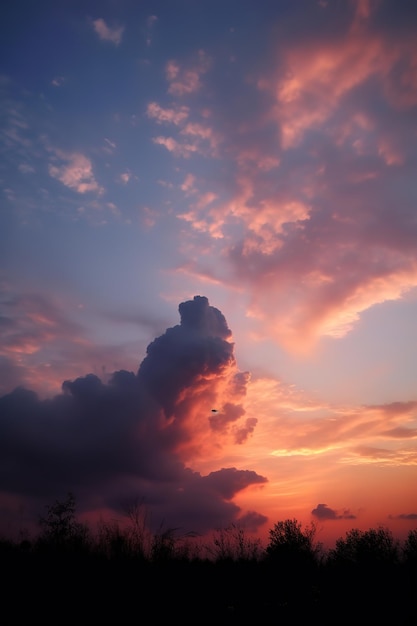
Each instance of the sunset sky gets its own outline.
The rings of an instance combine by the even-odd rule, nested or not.
[[[32,524],[51,502],[74,492],[80,518],[92,523],[101,518],[122,519],[128,502],[145,501],[153,524],[206,534],[235,522],[264,540],[276,521],[291,518],[318,525],[318,539],[328,545],[351,528],[390,527],[399,538],[417,526],[417,5],[406,0],[40,0],[5,0],[0,9],[1,160],[0,263],[0,532],[13,533]]]

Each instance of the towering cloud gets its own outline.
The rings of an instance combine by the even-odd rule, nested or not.
[[[0,509],[7,524],[29,524],[51,500],[62,497],[70,490],[76,494],[81,510],[86,516],[101,512],[120,514],[127,503],[140,499],[150,507],[154,525],[159,526],[163,520],[171,526],[202,533],[245,519],[245,515],[233,501],[235,494],[252,485],[265,483],[267,479],[253,471],[223,468],[204,476],[188,466],[197,450],[208,450],[212,434],[218,447],[224,440],[242,443],[255,426],[257,420],[246,417],[241,401],[245,394],[248,375],[237,370],[231,341],[231,333],[221,312],[210,305],[206,297],[196,296],[192,300],[179,304],[181,323],[169,329],[150,344],[136,374],[125,370],[115,371],[106,385],[93,373],[62,384],[62,394],[43,401],[32,391],[20,387],[0,399]],[[247,511],[252,530],[266,521],[266,517]],[[218,408],[215,420],[210,408],[214,402]]]

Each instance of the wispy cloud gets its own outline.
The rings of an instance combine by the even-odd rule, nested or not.
[[[149,15],[146,21],[145,37],[146,39],[146,44],[147,46],[151,46],[152,42],[154,27],[158,21],[158,17],[155,15]]]
[[[371,446],[360,446],[353,448],[350,452],[346,454],[342,461],[350,465],[376,465],[388,467],[413,466],[417,466],[417,450],[414,448],[399,448],[394,450],[369,445]]]
[[[61,87],[65,82],[65,78],[62,76],[57,76],[52,79],[51,84],[56,87]]]
[[[36,171],[35,168],[31,165],[27,163],[20,163],[18,167],[19,171],[23,173],[24,174],[33,173]]]
[[[300,457],[331,456],[334,464],[349,464],[356,465],[366,463],[405,466],[416,463],[416,453],[409,436],[415,422],[416,402],[402,402],[364,407],[340,406],[323,403],[296,389],[272,380],[259,378],[252,381],[247,390],[247,411],[259,417],[259,429],[258,436],[262,438],[262,446],[269,449],[272,456],[282,458]],[[270,410],[275,404],[276,410]],[[374,445],[379,441],[382,445]]]

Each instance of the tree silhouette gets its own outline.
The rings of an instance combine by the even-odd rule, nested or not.
[[[412,529],[414,530],[410,530],[404,544],[403,549],[403,554],[406,561],[410,563],[414,563],[415,566],[417,566],[417,529]]]
[[[277,522],[269,532],[269,542],[266,548],[267,555],[272,559],[278,561],[284,561],[287,565],[295,561],[302,562],[315,562],[319,555],[321,549],[321,545],[315,542],[316,528],[314,524],[309,525],[303,529],[301,524],[295,519],[285,519],[287,520]]]
[[[398,599],[404,595],[404,571],[401,569],[399,543],[388,528],[380,526],[363,531],[356,528],[352,529],[346,533],[344,538],[340,538],[336,541],[335,548],[329,551],[328,558],[327,583],[328,603],[343,607],[346,613],[353,616],[360,610],[363,620],[367,623],[393,623],[396,618],[398,624],[402,623],[399,618],[400,611],[404,606],[399,606]]]
[[[56,500],[54,504],[46,507],[47,511],[46,516],[40,516],[39,521],[41,532],[38,538],[38,545],[41,547],[47,547],[54,550],[63,550],[72,551],[87,547],[89,532],[87,526],[77,521],[76,516],[76,500],[73,492],[68,492],[66,499],[62,501]]]
[[[266,568],[266,587],[269,598],[273,599],[277,619],[303,622],[307,619],[311,619],[317,607],[318,595],[318,580],[321,545],[315,541],[316,527],[313,523],[303,529],[302,524],[295,519],[287,519],[276,523],[269,533],[269,542],[266,548],[265,564]]]
[[[408,571],[408,584],[410,607],[410,614],[409,618],[410,624],[417,624],[417,528],[409,531],[408,535],[404,543],[402,552],[404,561]]]
[[[392,532],[387,528],[381,526],[375,529],[371,528],[365,531],[357,529],[352,529],[346,533],[345,538],[339,538],[334,549],[330,551],[329,557],[334,561],[357,565],[364,567],[380,567],[386,565],[393,565],[398,561],[399,555],[399,546],[398,541],[394,539]]]

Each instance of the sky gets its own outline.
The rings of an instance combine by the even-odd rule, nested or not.
[[[400,539],[417,526],[417,3],[405,0],[99,0],[5,0],[0,9],[1,208],[0,231],[0,531],[8,535],[32,526],[48,505],[74,492],[80,520],[123,519],[128,504],[139,500],[148,507],[150,524],[206,535],[235,523],[264,542],[276,521],[295,518],[304,525],[316,524],[318,540],[329,546],[351,528],[389,527]]]

